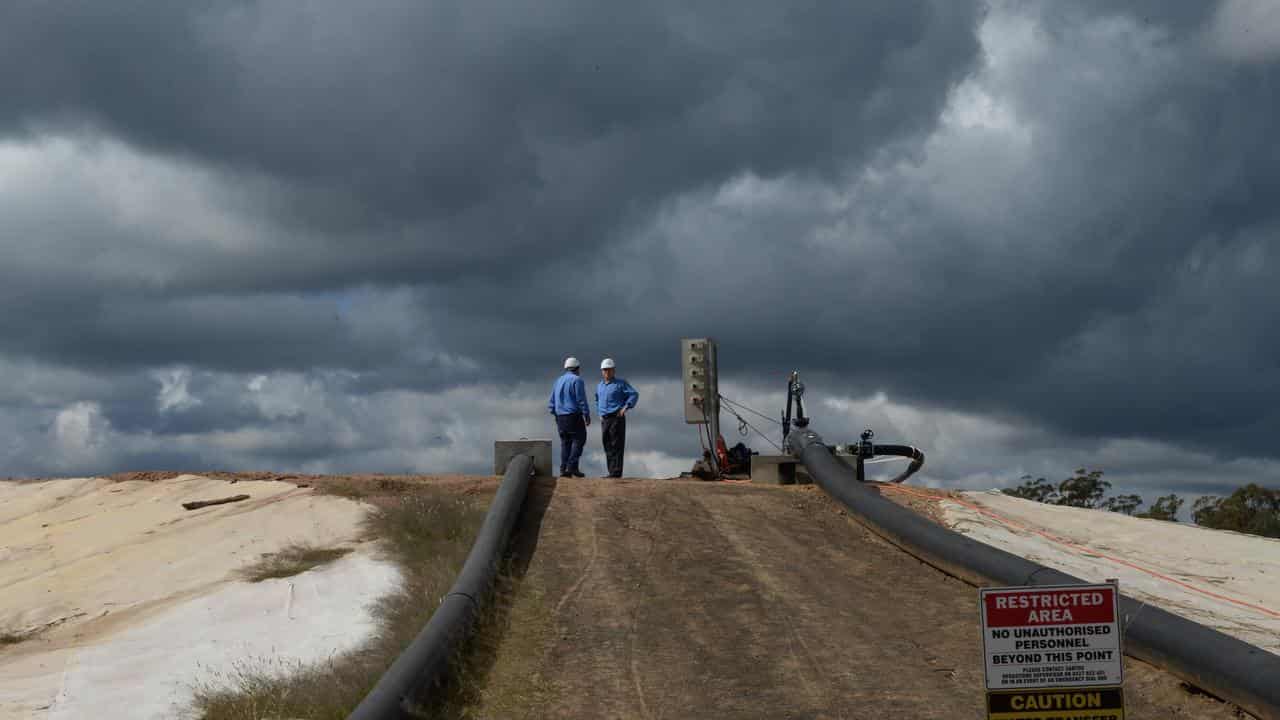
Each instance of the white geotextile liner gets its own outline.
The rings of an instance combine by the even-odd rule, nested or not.
[[[65,480],[28,484],[0,483],[0,630],[47,628],[33,640],[0,649],[0,718],[97,718],[126,720],[181,717],[194,685],[217,681],[243,666],[289,667],[293,662],[321,660],[360,644],[373,629],[367,606],[394,588],[400,576],[393,565],[374,559],[372,546],[361,540],[360,522],[367,507],[349,500],[317,494],[287,482],[224,482],[194,475],[167,481],[114,483],[100,479]],[[354,552],[329,565],[289,578],[250,583],[239,580],[235,571],[291,543],[350,547]],[[191,511],[182,510],[181,502],[247,494],[250,500]]]
[[[1093,583],[1118,578],[1123,593],[1180,615],[1280,655],[1280,540],[1201,528],[1188,524],[1133,518],[1118,513],[1041,504],[991,491],[964,493],[964,500],[998,516],[993,517],[954,501],[941,500],[946,525],[972,538]]]

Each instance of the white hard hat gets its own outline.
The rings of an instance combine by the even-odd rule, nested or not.
[[[580,363],[576,357],[568,357],[564,362],[564,368],[567,369],[576,368],[580,367]]]
[[[605,358],[601,363],[601,369],[610,369],[615,368],[615,361],[611,358]]]

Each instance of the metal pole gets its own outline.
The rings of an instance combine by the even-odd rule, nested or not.
[[[719,418],[720,406],[718,387],[718,354],[715,342],[709,338],[707,342],[707,348],[706,359],[708,371],[707,376],[708,407],[709,412],[708,419],[711,435],[711,462],[714,473],[718,477],[721,473],[717,451],[717,447],[720,436]]]

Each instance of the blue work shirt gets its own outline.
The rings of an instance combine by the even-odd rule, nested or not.
[[[617,411],[625,405],[630,410],[636,406],[638,399],[638,392],[626,380],[616,377],[611,382],[601,381],[597,388],[597,410],[601,417]]]
[[[580,412],[586,419],[590,419],[589,405],[585,395],[585,384],[580,376],[571,372],[566,372],[557,379],[550,396],[548,408],[551,413],[557,415],[568,415]]]

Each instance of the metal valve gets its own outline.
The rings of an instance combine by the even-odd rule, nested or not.
[[[869,427],[861,433],[861,439],[859,443],[857,453],[860,457],[867,458],[874,456],[874,447],[872,440],[874,433]]]

